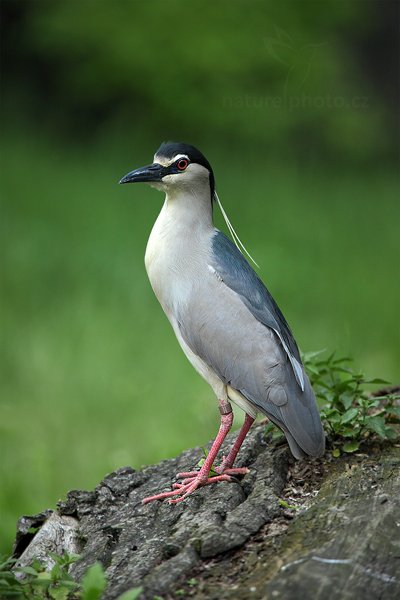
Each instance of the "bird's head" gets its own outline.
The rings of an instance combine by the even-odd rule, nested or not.
[[[208,186],[210,193],[210,200],[214,198],[215,185],[213,172],[210,164],[203,154],[193,146],[185,143],[167,142],[162,144],[155,154],[153,163],[130,172],[119,181],[120,184],[139,182],[145,182],[158,189],[168,193],[177,192],[181,189],[195,191],[201,187]]]

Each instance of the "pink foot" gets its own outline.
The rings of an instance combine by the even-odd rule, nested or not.
[[[209,476],[205,476],[199,471],[182,472],[177,474],[177,478],[182,480],[182,482],[173,484],[173,490],[172,491],[160,493],[143,499],[141,503],[146,504],[155,500],[167,500],[171,504],[175,504],[185,499],[190,494],[200,487],[223,481],[232,481],[232,476],[243,475],[248,473],[249,469],[245,467],[239,468],[229,468],[220,473],[216,468],[217,475]]]
[[[247,467],[229,468],[224,468],[221,466],[214,468],[214,472],[218,475],[229,475],[227,476],[244,475],[250,472]],[[179,479],[183,479],[182,483],[184,484],[187,483],[198,475],[199,471],[191,471],[189,472],[182,472],[178,473],[176,477]]]
[[[221,481],[231,481],[231,477],[229,475],[225,474],[209,477],[205,477],[199,474],[199,472],[194,472],[195,476],[184,479],[182,483],[177,483],[173,484],[173,491],[165,492],[152,496],[144,498],[142,501],[143,505],[156,500],[164,500],[168,499],[169,504],[175,504],[185,499],[190,494],[200,487]]]
[[[190,494],[200,487],[221,481],[232,481],[232,476],[239,475],[244,475],[250,471],[246,468],[232,468],[234,461],[242,443],[255,418],[246,415],[245,421],[233,446],[227,457],[224,457],[221,466],[217,468],[213,472],[213,464],[222,445],[222,444],[232,425],[233,417],[232,409],[229,403],[225,400],[220,400],[219,405],[221,416],[221,421],[219,431],[205,460],[199,471],[181,472],[176,477],[183,480],[179,483],[174,483],[172,491],[165,492],[144,498],[142,502],[146,504],[155,500],[166,500],[173,505],[183,500]],[[210,476],[210,473],[217,473],[214,475]]]

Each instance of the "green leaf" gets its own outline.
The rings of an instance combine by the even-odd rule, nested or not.
[[[360,426],[357,424],[351,424],[349,425],[344,425],[340,428],[340,432],[343,437],[351,438],[353,439],[358,438],[360,429]]]
[[[326,352],[326,349],[322,349],[324,350],[305,352],[307,353],[302,353],[302,358],[303,362],[307,362]]]
[[[341,398],[342,405],[344,406],[345,410],[348,410],[351,406],[353,402],[353,397],[349,395],[343,395]]]
[[[334,410],[336,411],[332,411],[327,417],[327,420],[333,424],[339,424],[341,421],[341,417],[338,411]]]
[[[333,361],[333,365],[334,363],[335,365],[347,362],[353,362],[353,358],[349,357],[342,357]]]
[[[332,456],[335,458],[336,458],[340,457],[341,453],[339,448],[334,448],[332,452]]]
[[[22,573],[31,575],[35,577],[39,576],[38,575],[38,571],[36,570],[31,566],[27,566],[25,567],[17,567],[15,570]]]
[[[341,419],[341,423],[345,424],[353,420],[357,417],[358,413],[358,409],[354,408],[351,408],[345,412],[342,416]]]
[[[347,453],[351,453],[357,451],[359,448],[359,442],[355,441],[348,441],[350,442],[346,442],[342,447],[343,451]]]
[[[378,407],[380,403],[379,400],[375,399],[374,400],[370,400],[370,402],[369,403],[371,408],[373,408]],[[385,412],[385,410],[383,407],[382,411]]]
[[[369,430],[374,432],[382,438],[385,439],[386,437],[385,427],[386,421],[384,417],[380,416],[372,416],[365,419],[365,425]]]
[[[59,586],[67,588],[71,590],[75,589],[78,585],[74,580],[67,579],[63,578],[64,579],[60,579],[56,584],[54,583],[51,585],[56,586],[60,585]]]
[[[344,367],[336,365],[335,365],[331,367],[332,372],[343,373],[347,374],[351,374],[351,369]]]
[[[38,580],[41,580],[45,582],[50,582],[51,580],[51,573],[46,571],[43,571],[36,574]]]
[[[82,600],[97,600],[101,598],[102,593],[105,589],[107,583],[104,571],[102,565],[98,562],[96,562],[87,570],[82,580]]]
[[[383,379],[379,378],[375,378],[373,379],[365,380],[365,383],[370,384],[382,384],[387,385],[391,382],[389,382]]]
[[[322,381],[318,381],[317,385],[327,390],[331,390],[332,385],[328,383],[321,380]]]
[[[0,555],[0,573],[4,570],[8,570],[10,568],[15,564],[16,560],[16,559],[9,557],[4,556],[6,555]]]
[[[61,587],[52,587],[52,588],[48,590],[48,595],[54,600],[67,600],[71,590],[67,587],[63,586]]]
[[[337,351],[333,351],[326,360],[327,365],[328,364],[332,363],[333,360],[336,352]]]
[[[392,427],[390,426],[386,426],[385,429],[386,438],[392,441],[393,441],[397,440],[398,436],[398,434],[396,430]]]
[[[129,590],[128,590],[119,596],[118,596],[117,600],[135,600],[139,597],[143,590],[143,588],[141,587],[136,587]]]
[[[49,555],[54,559],[55,563],[63,567],[68,566],[79,560],[80,556],[81,555],[71,553],[71,554],[66,553],[66,552],[61,555],[57,554],[58,553],[49,552]]]
[[[310,365],[307,366],[307,371],[315,375],[319,375],[319,371],[318,371],[317,367],[314,367]]]
[[[53,581],[56,581],[62,578],[62,568],[60,564],[58,563],[56,563],[51,570],[51,577]]]

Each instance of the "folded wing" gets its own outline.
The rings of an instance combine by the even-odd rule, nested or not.
[[[179,328],[186,343],[226,384],[237,390],[284,431],[294,456],[300,457],[305,454],[319,456],[324,452],[324,436],[314,394],[301,361],[298,348],[288,325],[277,305],[262,282],[235,246],[220,232],[216,232],[213,241],[213,249],[206,281],[202,278],[192,292],[184,306],[180,307],[178,319]]]

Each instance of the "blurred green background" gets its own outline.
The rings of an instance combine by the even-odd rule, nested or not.
[[[162,140],[173,139],[198,145],[214,166],[219,194],[244,243],[260,265],[260,273],[286,315],[304,352],[324,348],[354,355],[356,365],[370,375],[399,381],[399,292],[398,80],[397,4],[390,1],[234,1],[34,0],[1,0],[2,62],[1,276],[2,372],[0,415],[0,550],[9,550],[17,518],[53,505],[69,488],[92,488],[106,472],[130,463],[135,469],[211,439],[217,427],[218,415],[213,394],[185,359],[147,281],[143,260],[146,239],[164,199],[146,186],[117,186],[117,180],[129,170],[148,163]]]

